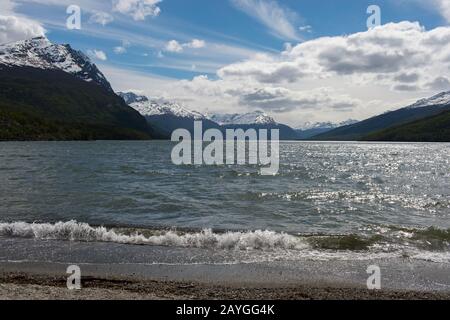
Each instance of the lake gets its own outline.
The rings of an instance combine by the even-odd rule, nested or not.
[[[416,143],[378,143],[280,142],[280,170],[276,176],[262,176],[257,165],[185,166],[173,165],[170,157],[173,143],[165,141],[130,142],[124,141],[99,141],[91,142],[0,142],[0,236],[4,239],[16,239],[19,244],[25,239],[140,244],[158,247],[208,249],[222,253],[220,261],[254,261],[260,259],[361,259],[369,257],[407,257],[418,260],[450,263],[450,144]]]

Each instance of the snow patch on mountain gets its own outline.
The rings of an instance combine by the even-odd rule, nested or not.
[[[215,114],[210,116],[210,119],[221,125],[234,125],[263,124],[276,124],[276,121],[265,113],[260,111],[249,112],[251,113],[239,114]]]
[[[344,126],[350,125],[359,122],[358,120],[350,119],[345,121],[337,123],[329,122],[306,122],[298,126],[297,129],[301,130],[322,129],[333,129]]]
[[[423,107],[441,105],[446,105],[450,104],[450,91],[446,92],[443,92],[436,95],[430,98],[427,98],[419,100],[415,103],[407,107],[411,109],[415,108],[419,108]]]
[[[73,75],[85,81],[97,83],[109,91],[113,91],[106,78],[84,53],[73,49],[67,44],[60,45],[51,43],[46,37],[37,37],[27,40],[23,40],[11,43],[0,45],[0,65],[4,65],[10,67],[30,67],[48,70],[56,69]]]
[[[155,100],[149,100],[147,97],[129,92],[124,93],[119,91],[118,95],[122,97],[126,103],[137,111],[144,116],[167,115],[172,115],[178,117],[187,118],[196,120],[200,120],[207,119],[205,115],[195,111],[191,111],[182,105],[176,102]]]

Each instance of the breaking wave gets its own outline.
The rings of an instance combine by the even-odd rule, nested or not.
[[[130,228],[109,228],[102,226],[95,226],[71,220],[67,222],[45,223],[32,223],[22,222],[0,223],[0,237],[37,239],[42,240],[58,240],[88,242],[107,242],[123,244],[160,246],[190,248],[202,248],[254,252],[259,251],[276,253],[278,258],[283,259],[295,258],[332,259],[337,258],[342,259],[346,257],[354,259],[378,256],[383,257],[400,257],[446,263],[450,262],[450,230],[432,228],[424,229],[411,229],[395,227],[370,227],[360,230],[361,234],[327,235],[295,235],[270,231],[239,231],[217,232],[210,229],[206,229],[195,231],[166,230]]]
[[[166,231],[157,230],[143,231],[115,228],[107,228],[102,226],[94,227],[86,223],[82,223],[74,221],[67,222],[58,222],[53,224],[47,223],[28,223],[24,222],[0,223],[0,236],[8,237],[31,238],[45,240],[56,240],[111,242],[125,244],[167,246],[202,248],[235,249],[245,250],[252,249],[290,249],[299,250],[308,246],[301,238],[283,233],[278,233],[271,231],[263,231],[233,232],[216,233],[209,229],[205,229],[199,232],[186,233],[172,230]]]

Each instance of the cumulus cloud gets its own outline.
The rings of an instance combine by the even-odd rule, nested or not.
[[[174,52],[178,53],[183,51],[183,47],[182,46],[179,42],[175,40],[172,40],[168,42],[165,47],[165,50],[169,52]]]
[[[430,82],[426,84],[429,89],[436,91],[446,91],[450,90],[450,81],[448,77],[443,76],[439,76]]]
[[[169,41],[165,46],[164,50],[168,52],[179,53],[184,51],[184,48],[199,49],[205,47],[206,44],[204,40],[197,39],[193,39],[192,41],[185,43],[179,43],[178,41],[174,40]]]
[[[13,13],[15,5],[12,1],[8,0],[2,0],[0,3],[0,12],[5,15]]]
[[[242,11],[255,19],[268,28],[273,35],[281,39],[290,40],[301,40],[297,33],[297,29],[295,25],[298,19],[298,18],[295,12],[287,8],[280,6],[277,1],[271,0],[230,0],[234,7]]]
[[[301,43],[295,46],[286,46],[286,50],[279,56],[269,56],[262,59],[252,59],[226,66],[219,70],[218,74],[221,78],[240,79],[251,79],[265,83],[295,82],[303,79],[340,77],[341,81],[350,81],[354,80],[367,82],[382,81],[389,86],[400,85],[406,83],[423,86],[436,71],[440,75],[447,73],[450,65],[450,27],[442,27],[427,31],[418,23],[403,22],[386,24],[368,31],[354,34],[347,36],[325,37]],[[399,88],[406,89],[404,86]]]
[[[394,77],[394,80],[404,83],[414,83],[418,81],[419,79],[419,75],[416,73],[401,73]]]
[[[211,104],[218,101],[250,110],[260,109],[277,114],[277,119],[285,119],[288,123],[293,115],[320,112],[323,118],[331,116],[340,117],[363,118],[409,104],[415,99],[422,98],[443,90],[450,90],[448,73],[450,69],[450,26],[427,30],[418,23],[408,22],[386,24],[373,29],[345,36],[323,37],[293,45],[287,44],[284,51],[279,54],[258,54],[249,59],[224,66],[217,71],[217,78],[211,79],[206,76],[200,76],[181,82],[179,87],[188,97],[200,97]]]
[[[161,12],[161,9],[157,5],[163,0],[113,0],[113,11],[119,12],[123,14],[131,16],[134,20],[139,21],[145,20],[147,16],[154,17],[158,16]]]
[[[114,19],[113,16],[108,13],[104,12],[95,12],[90,16],[89,21],[91,23],[96,23],[101,25],[104,26],[110,23],[115,20]]]
[[[241,104],[264,109],[273,112],[286,112],[294,110],[307,109],[311,109],[318,110],[323,109],[348,110],[356,107],[360,102],[345,95],[338,95],[329,88],[321,88],[304,92],[300,91],[296,91],[281,87],[261,87],[259,88],[231,91],[232,94],[238,97]]]
[[[435,4],[436,4],[438,9],[441,13],[441,14],[450,24],[450,1],[446,0],[434,0]]]
[[[265,85],[255,82],[238,82],[221,79],[215,80],[211,80],[205,75],[194,77],[192,81],[185,80],[181,81],[182,87],[187,90],[196,95],[214,97],[223,100],[235,99],[242,106],[261,109],[272,112],[279,113],[288,112],[294,110],[318,109],[323,110],[331,109],[337,111],[349,110],[362,103],[358,99],[354,99],[347,95],[334,92],[332,88],[319,88],[311,90],[294,90],[283,87],[278,87]]]
[[[102,61],[106,61],[107,59],[107,55],[102,50],[98,50],[94,49],[95,50],[89,50],[87,51],[88,55],[94,58]]]
[[[46,30],[41,26],[41,24],[33,20],[24,17],[11,15],[8,16],[0,15],[0,43],[5,43],[17,41],[45,35]]]
[[[301,63],[297,61],[287,61],[267,60],[253,59],[241,63],[229,65],[222,68],[218,71],[218,75],[223,78],[237,79],[242,78],[254,79],[254,80],[265,83],[271,83],[294,82],[305,75],[302,69]]]

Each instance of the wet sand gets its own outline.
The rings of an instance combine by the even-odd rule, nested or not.
[[[68,290],[66,286],[66,279],[62,277],[53,277],[41,275],[34,275],[23,273],[2,273],[0,277],[0,299],[5,300],[99,300],[212,300],[324,300],[353,300],[357,299],[384,300],[435,300],[450,299],[450,293],[439,293],[396,290],[370,290],[358,288],[341,288],[326,286],[317,286],[301,285],[285,287],[281,286],[268,287],[260,286],[213,285],[195,282],[155,281],[148,280],[140,281],[124,279],[106,279],[90,277],[83,278],[81,290]]]

